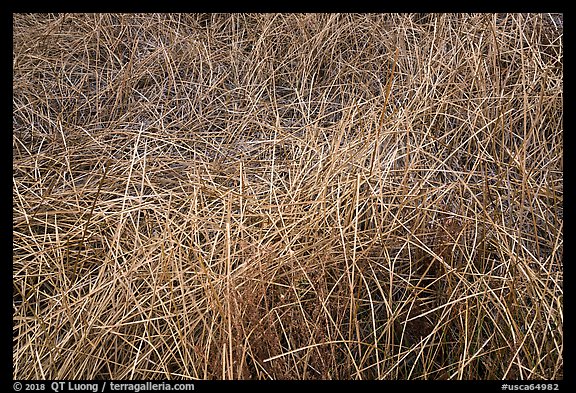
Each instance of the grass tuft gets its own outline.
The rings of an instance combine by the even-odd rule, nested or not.
[[[563,17],[556,14],[233,14],[14,14],[13,23],[13,379],[563,379]]]

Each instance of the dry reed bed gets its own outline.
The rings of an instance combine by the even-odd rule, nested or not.
[[[13,377],[17,379],[188,379],[318,379],[546,379],[563,378],[563,211],[563,53],[561,16],[548,14],[516,15],[31,15],[13,16]]]

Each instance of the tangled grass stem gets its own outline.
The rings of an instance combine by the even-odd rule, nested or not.
[[[562,379],[563,367],[563,17],[556,14],[17,14],[13,15],[13,379]]]

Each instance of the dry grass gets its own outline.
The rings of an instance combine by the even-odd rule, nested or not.
[[[563,379],[563,71],[562,16],[551,14],[509,15],[330,15],[22,15],[13,15],[13,376],[19,379]]]

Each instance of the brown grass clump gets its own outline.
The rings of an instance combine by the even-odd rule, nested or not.
[[[244,15],[122,15],[18,14],[13,16],[13,373],[14,379],[563,379],[563,71],[562,16],[554,14]]]

